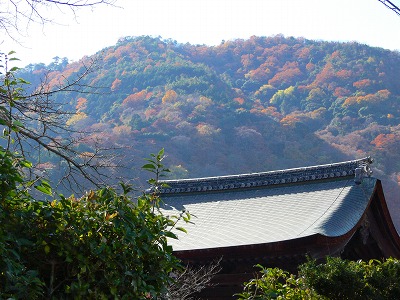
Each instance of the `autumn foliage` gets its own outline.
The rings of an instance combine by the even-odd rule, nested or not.
[[[376,167],[394,192],[388,192],[386,197],[400,193],[396,177],[400,170],[397,132],[400,132],[400,53],[350,42],[345,44],[279,36],[253,38],[225,41],[216,46],[181,44],[175,41],[148,37],[128,37],[120,39],[117,44],[102,50],[96,58],[101,67],[85,79],[87,85],[109,87],[101,93],[80,95],[72,93],[56,100],[67,105],[78,114],[67,121],[76,128],[95,132],[86,139],[118,147],[130,171],[122,171],[114,176],[136,177],[132,170],[139,164],[135,158],[154,152],[154,148],[166,147],[173,165],[180,165],[187,170],[186,176],[193,177],[261,171],[325,163],[371,155],[376,159]],[[49,73],[50,85],[56,86],[60,81],[79,72],[79,61]],[[43,68],[35,65],[20,76],[32,82],[37,82]],[[388,204],[396,207],[394,200]]]

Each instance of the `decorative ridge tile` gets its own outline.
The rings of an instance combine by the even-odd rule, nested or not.
[[[346,177],[355,175],[355,170],[361,168],[366,170],[370,170],[370,165],[373,161],[370,156],[365,158],[337,163],[313,166],[273,171],[257,173],[255,173],[198,178],[171,180],[164,180],[160,182],[169,186],[160,189],[160,194],[194,193],[215,191],[239,189],[258,187],[273,186],[285,184],[307,182],[319,180]]]

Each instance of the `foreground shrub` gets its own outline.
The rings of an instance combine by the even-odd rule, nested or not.
[[[256,278],[244,284],[244,288],[243,293],[237,295],[239,300],[250,299],[294,299],[298,300],[307,299],[325,299],[315,293],[313,289],[309,288],[305,285],[304,278],[296,276],[278,268],[265,268],[259,265],[261,277]]]
[[[326,263],[318,264],[314,261],[310,261],[299,267],[300,273],[305,279],[306,284],[313,287],[318,293],[332,299],[400,299],[400,261],[392,258],[383,261],[375,260],[371,260],[367,262],[343,260],[339,258],[327,257]]]
[[[239,300],[248,299],[330,299],[334,300],[339,299],[346,299],[350,300],[363,299],[379,300],[394,299],[400,299],[400,260],[390,258],[382,261],[376,260],[371,260],[367,262],[343,260],[339,258],[327,257],[325,263],[319,264],[314,260],[310,260],[299,267],[299,274],[296,276],[280,269],[276,268],[265,268],[261,266],[260,276],[244,284],[243,293],[237,295]]]
[[[3,150],[3,158],[0,158],[0,167],[8,168],[8,174],[0,185],[9,187],[1,192],[0,215],[0,298],[35,299],[35,298],[72,299],[147,299],[154,298],[164,293],[171,280],[169,273],[180,266],[178,259],[172,255],[172,247],[167,245],[167,237],[176,238],[171,231],[177,221],[159,213],[159,199],[157,193],[144,194],[134,199],[129,196],[130,188],[123,185],[123,193],[118,193],[110,187],[88,192],[82,198],[59,196],[50,201],[38,201],[31,197],[26,186],[19,185],[22,174],[11,162],[17,161],[14,155]],[[159,175],[163,153],[161,152],[150,160],[146,168],[153,170]],[[52,194],[51,188],[45,181],[36,188],[48,195]],[[151,180],[155,185],[158,180]]]
[[[83,177],[93,183],[99,168],[104,166],[99,152],[88,160],[77,160],[77,147],[69,129],[65,127],[63,117],[70,114],[64,113],[59,105],[52,102],[49,97],[56,92],[73,90],[74,86],[81,87],[79,80],[91,70],[90,66],[74,81],[53,90],[41,87],[31,95],[26,93],[25,88],[28,82],[16,76],[17,67],[9,68],[9,63],[17,59],[9,56],[15,54],[11,52],[7,54],[0,53],[0,148],[0,299],[150,299],[165,294],[171,281],[170,272],[180,268],[179,260],[172,255],[172,248],[167,243],[167,238],[177,238],[172,229],[186,231],[182,228],[174,228],[178,220],[189,221],[189,214],[185,212],[175,218],[164,216],[159,209],[158,180],[166,170],[163,166],[164,150],[152,155],[143,168],[153,173],[154,177],[148,181],[153,186],[150,192],[134,198],[129,195],[131,190],[130,186],[122,185],[123,193],[117,193],[114,189],[106,188],[88,192],[82,197],[54,195],[50,185],[40,178],[28,179],[27,174],[32,165],[22,154],[36,155],[32,144],[67,163],[69,171],[65,178],[68,183],[74,182],[79,186]],[[33,199],[32,194],[33,187],[43,193],[41,199]],[[74,178],[74,174],[83,175]],[[14,150],[19,149],[20,155]]]

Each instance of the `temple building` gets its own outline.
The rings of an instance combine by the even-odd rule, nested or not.
[[[318,259],[328,256],[339,256],[343,258],[356,260],[361,259],[400,257],[400,239],[391,219],[386,203],[380,180],[371,176],[370,165],[373,161],[369,157],[361,159],[325,165],[258,173],[193,179],[171,180],[163,181],[169,185],[161,190],[161,197],[165,204],[165,214],[176,214],[185,209],[192,214],[193,224],[181,224],[189,233],[177,232],[179,239],[170,241],[176,255],[185,262],[195,266],[202,266],[219,259],[222,269],[214,279],[214,286],[204,291],[200,296],[205,299],[233,299],[232,295],[241,291],[243,282],[252,278],[257,270],[254,266],[260,264],[266,267],[278,267],[296,273],[297,266],[305,261],[307,256]]]

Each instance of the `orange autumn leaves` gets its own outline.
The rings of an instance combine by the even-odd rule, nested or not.
[[[389,98],[391,93],[386,89],[384,90],[380,90],[377,92],[373,94],[360,95],[348,97],[344,102],[343,105],[344,107],[356,104],[376,104],[385,101]]]

